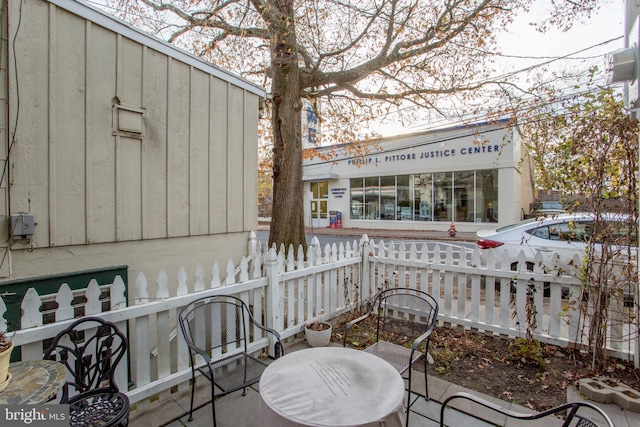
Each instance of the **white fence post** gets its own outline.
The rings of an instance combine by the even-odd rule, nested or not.
[[[267,279],[266,296],[266,311],[265,318],[267,327],[280,331],[284,330],[284,307],[281,288],[282,284],[279,279],[280,277],[278,258],[276,251],[272,248],[267,253],[267,258],[265,264],[265,274]],[[274,357],[275,354],[274,347],[275,343],[272,341],[269,347],[269,354]]]
[[[359,250],[362,257],[362,263],[360,269],[360,285],[361,301],[365,302],[371,297],[372,293],[373,284],[371,280],[371,248],[368,236],[366,234],[361,237]]]

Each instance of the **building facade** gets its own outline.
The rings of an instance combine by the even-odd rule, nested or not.
[[[82,1],[70,0],[1,1],[2,36],[0,94],[3,100],[0,127],[4,143],[0,151],[4,166],[0,188],[0,228],[4,245],[0,275],[7,280],[93,269],[117,265],[128,265],[130,278],[140,271],[151,277],[166,268],[171,284],[180,265],[191,272],[199,262],[207,271],[214,260],[231,259],[237,262],[246,254],[248,232],[257,228],[257,180],[258,102],[265,97],[264,89],[143,32]],[[31,222],[28,231],[15,225]],[[14,222],[17,214],[23,222]]]
[[[476,231],[482,228],[502,226],[520,220],[534,198],[534,184],[533,169],[528,155],[514,129],[505,121],[492,124],[483,123],[386,138],[367,144],[367,154],[353,155],[349,147],[326,147],[317,149],[326,153],[333,149],[333,160],[320,160],[321,156],[305,161],[303,168],[303,179],[307,185],[305,209],[305,218],[310,226],[321,227],[447,230],[453,221],[458,231]]]

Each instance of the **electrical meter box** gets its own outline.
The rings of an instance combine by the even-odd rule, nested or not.
[[[18,239],[30,237],[34,234],[35,230],[35,218],[33,214],[27,213],[23,213],[19,214],[14,214],[10,215],[10,234],[13,239]]]

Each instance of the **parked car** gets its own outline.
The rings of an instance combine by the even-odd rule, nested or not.
[[[532,269],[534,259],[537,253],[541,253],[544,264],[544,268],[548,271],[557,271],[574,275],[579,274],[578,266],[573,261],[574,257],[585,258],[594,225],[595,216],[591,214],[569,214],[565,213],[546,217],[530,218],[514,224],[494,229],[485,229],[477,232],[477,245],[481,250],[496,249],[499,257],[506,250],[512,262],[512,270],[516,266],[519,253],[523,251],[526,257],[528,270]],[[617,214],[602,214],[601,222],[609,233],[613,233],[615,243],[608,247],[611,251],[611,257],[618,266],[629,262],[629,255],[637,260],[637,234],[634,223],[629,221],[629,216]],[[601,253],[602,248],[601,244],[596,242],[594,248],[597,253]],[[629,248],[629,239],[624,240],[626,235],[631,235],[632,248]]]

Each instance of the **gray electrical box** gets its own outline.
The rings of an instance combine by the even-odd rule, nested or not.
[[[30,237],[34,234],[35,230],[35,219],[34,214],[26,213],[22,213],[18,214],[14,214],[10,215],[10,234],[13,239],[18,239]]]

